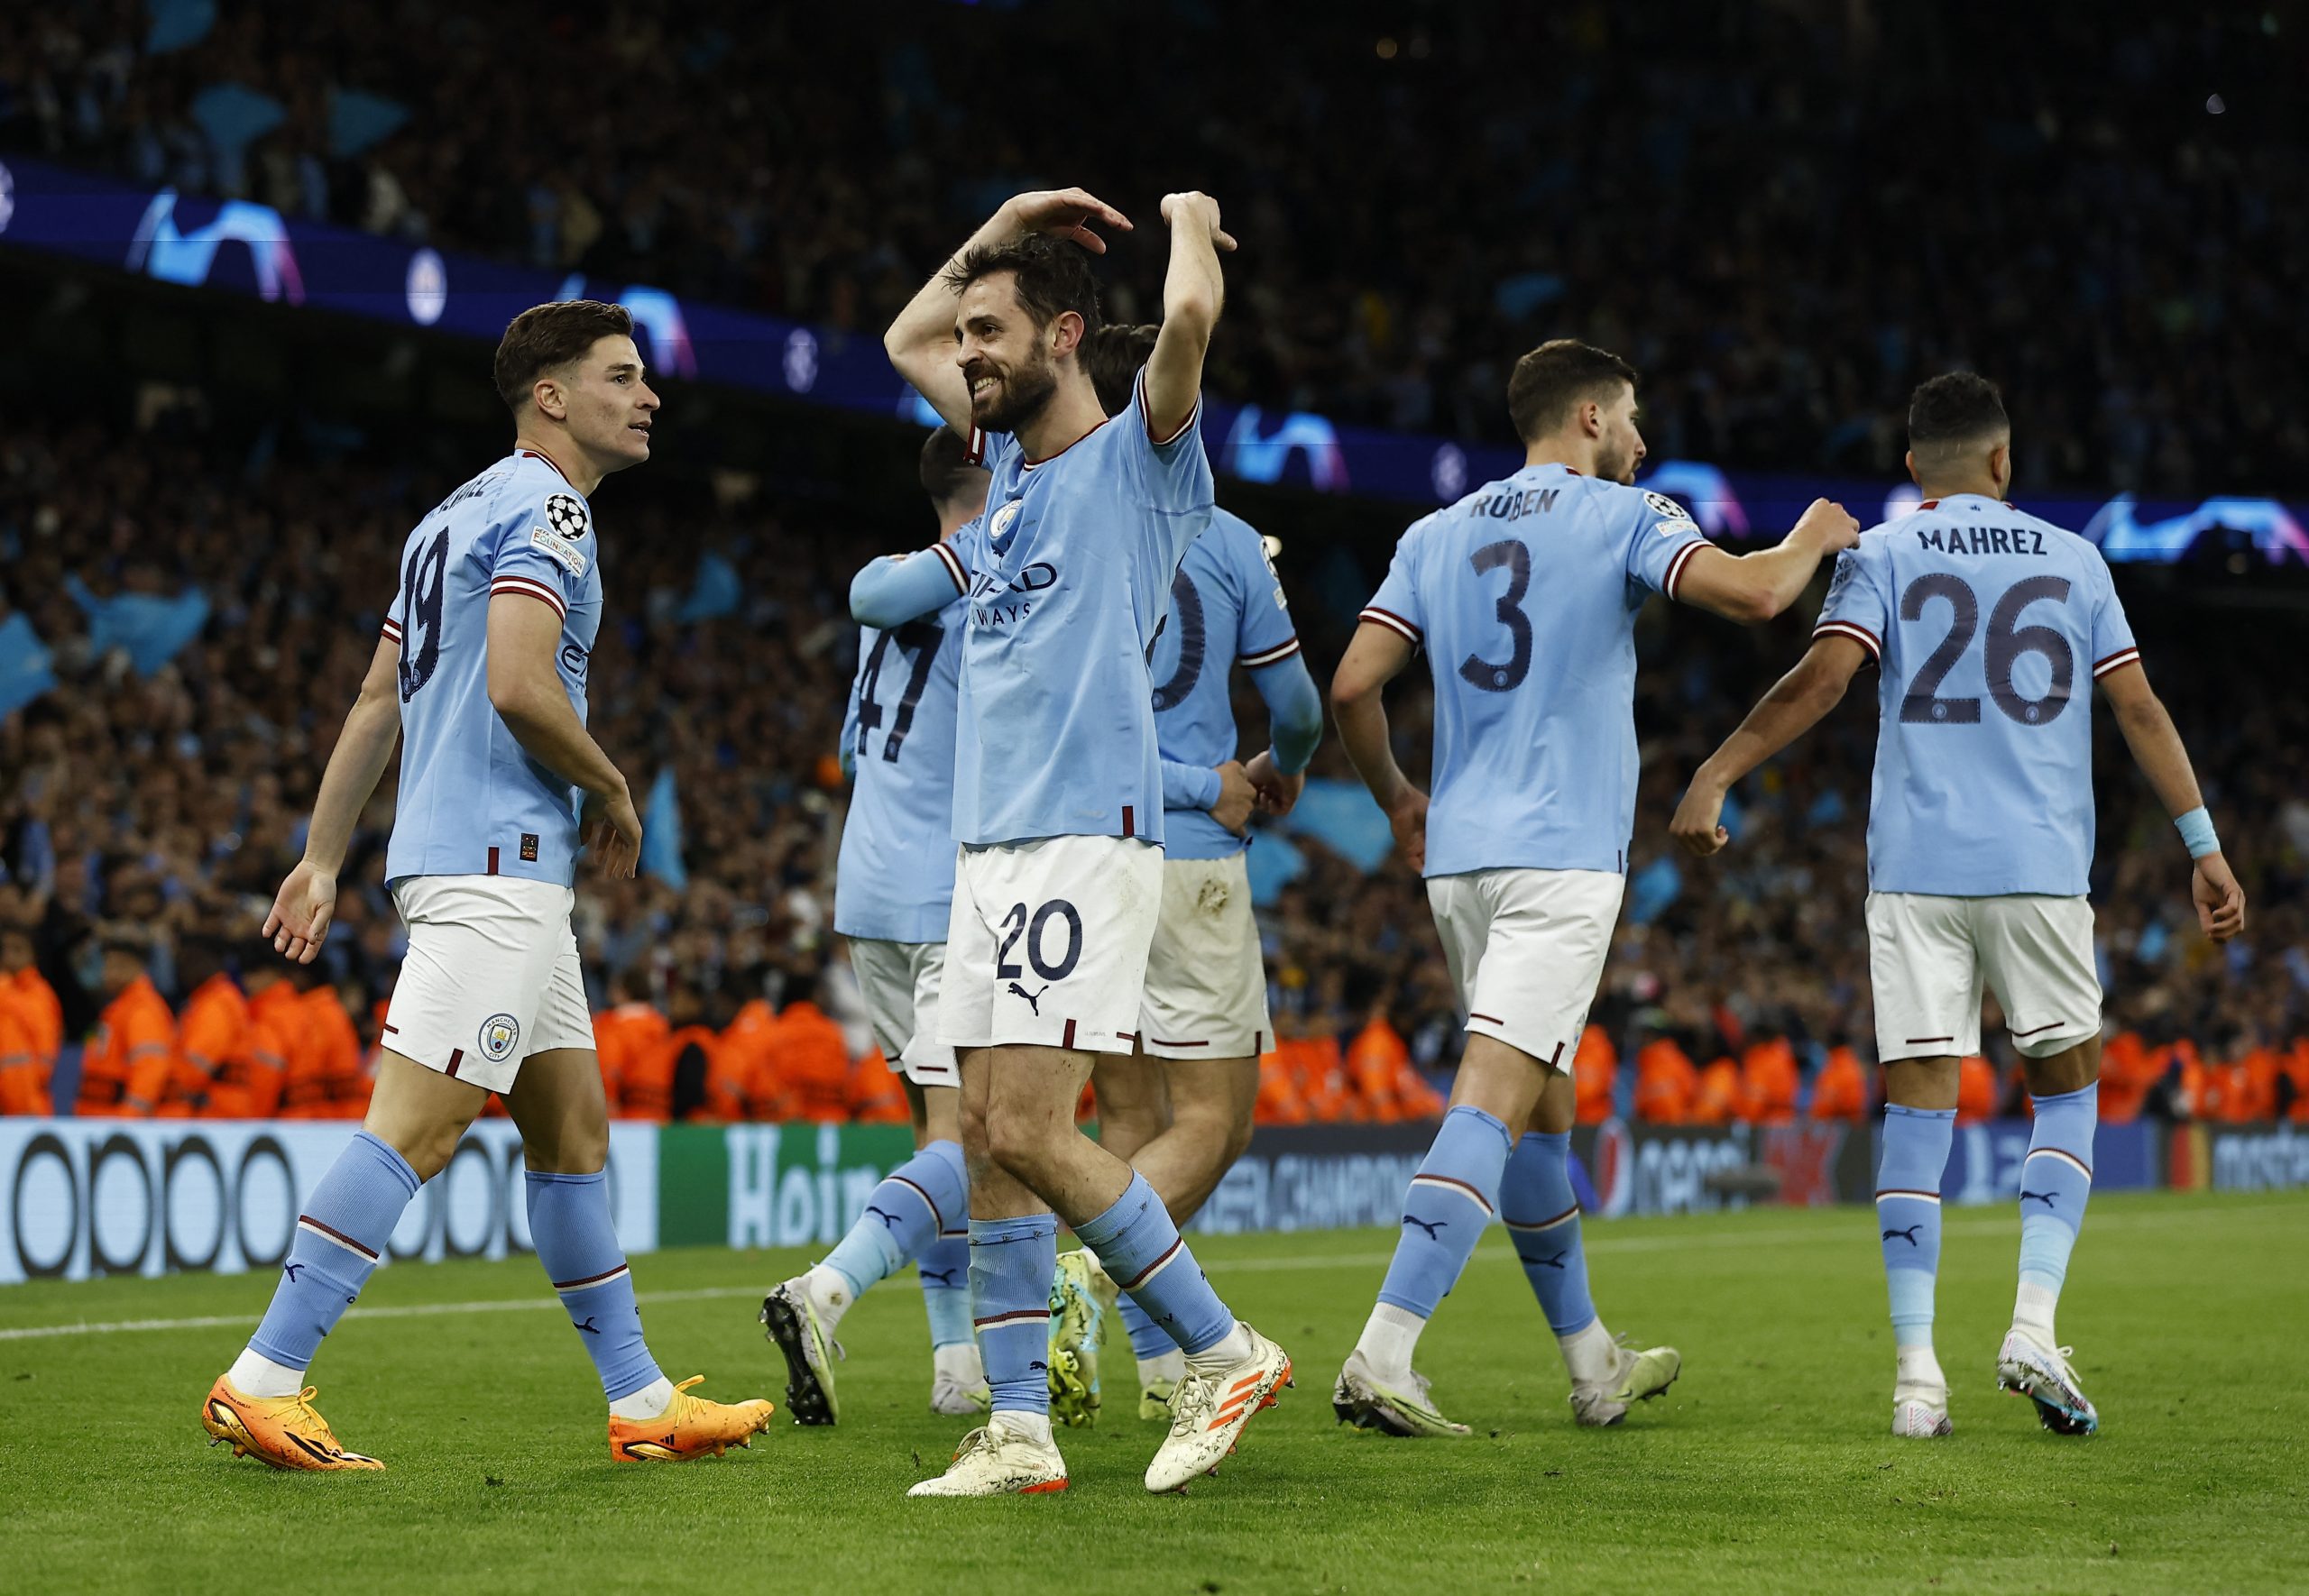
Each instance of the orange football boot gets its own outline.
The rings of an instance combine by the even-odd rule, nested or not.
[[[214,1444],[231,1443],[234,1457],[253,1456],[278,1470],[382,1472],[386,1467],[380,1460],[345,1450],[312,1402],[316,1389],[308,1386],[293,1398],[261,1399],[245,1396],[220,1375],[204,1402],[201,1423]]]
[[[677,1384],[667,1411],[652,1419],[623,1419],[612,1416],[608,1422],[609,1446],[614,1461],[679,1462],[707,1454],[721,1456],[729,1445],[750,1446],[750,1436],[766,1429],[776,1409],[768,1399],[754,1399],[726,1405],[687,1395],[690,1388],[702,1382],[704,1376],[694,1376]]]

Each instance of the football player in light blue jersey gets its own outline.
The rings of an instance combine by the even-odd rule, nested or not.
[[[876,1187],[850,1231],[821,1263],[773,1289],[759,1317],[788,1364],[788,1409],[801,1424],[835,1423],[834,1334],[843,1315],[869,1288],[917,1261],[933,1342],[932,1411],[954,1416],[984,1410],[989,1398],[972,1330],[968,1286],[968,1188],[960,1124],[960,1076],[952,1047],[937,1040],[936,1017],[954,872],[952,825],[955,706],[967,580],[948,543],[982,511],[988,474],[967,461],[965,439],[942,425],[924,443],[918,473],[939,519],[940,540],[925,551],[873,561],[852,584],[852,617],[861,622],[859,664],[845,717],[840,756],[854,784],[837,862],[834,916],[883,1055],[905,1082],[917,1152]],[[925,571],[933,578],[928,611],[893,610],[879,590],[906,585]]]
[[[1077,1130],[1073,1109],[1096,1054],[1133,1049],[1162,889],[1163,779],[1145,665],[1182,556],[1210,519],[1213,480],[1196,425],[1203,358],[1223,300],[1218,252],[1234,247],[1207,195],[1173,193],[1160,206],[1171,234],[1162,329],[1123,414],[1106,416],[1080,356],[1099,325],[1099,294],[1088,257],[1106,247],[1094,225],[1127,230],[1120,212],[1076,189],[1019,196],[1003,206],[911,301],[885,335],[892,362],[957,431],[968,427],[992,477],[982,529],[970,542],[971,590],[958,715],[954,830],[959,849],[941,1005],[940,1036],[961,1050],[971,1197],[973,1311],[992,1400],[989,1423],[966,1438],[946,1474],[914,1487],[914,1494],[974,1496],[1063,1490],[1066,1470],[1051,1434],[1045,1354],[1058,1215],[1182,1346],[1188,1363],[1173,1423],[1145,1476],[1149,1491],[1173,1491],[1214,1468],[1291,1372],[1283,1350],[1238,1322],[1212,1290],[1148,1182]]]
[[[641,831],[625,779],[585,729],[585,673],[603,601],[599,540],[587,500],[604,475],[645,462],[658,399],[648,384],[623,307],[578,300],[537,307],[514,318],[496,353],[495,381],[518,427],[514,452],[444,500],[408,537],[379,647],[325,771],[300,862],[282,885],[263,931],[286,957],[309,965],[327,936],[350,834],[399,741],[407,742],[386,870],[409,933],[364,1125],[308,1196],[271,1303],[253,1339],[203,1402],[202,1424],[214,1439],[280,1469],[381,1470],[381,1462],[344,1450],[313,1405],[304,1374],[321,1340],[362,1289],[419,1184],[442,1169],[491,1092],[498,1093],[523,1135],[529,1220],[536,1252],[599,1371],[609,1408],[609,1449],[616,1461],[676,1461],[742,1445],[770,1421],[768,1402],[707,1403],[664,1378],[645,1344],[630,1271],[614,1233],[606,1182],[609,1119],[569,916],[580,842],[612,877],[634,874]]]
[[[2099,1420],[2055,1334],[2054,1311],[2091,1187],[2102,1015],[2087,886],[2094,839],[2089,680],[2101,684],[2128,744],[2195,859],[2191,891],[2206,936],[2222,941],[2242,929],[2244,897],[2221,851],[2184,746],[2148,683],[2103,557],[2093,543],[2003,503],[2011,475],[2010,422],[1994,386],[1973,373],[1949,373],[1921,384],[1910,401],[1909,467],[1924,497],[1917,511],[1869,531],[1840,559],[1807,655],[1697,773],[1670,824],[1683,846],[1704,858],[1730,840],[1718,818],[1730,785],[1800,736],[1838,702],[1862,664],[1881,666],[1879,733],[1868,836],[1871,975],[1887,1098],[1876,1200],[1896,1350],[1893,1434],[1919,1439],[1948,1435],[1947,1388],[1932,1342],[1943,1172],[1952,1140],[1961,1058],[1979,1052],[1982,988],[1995,992],[2034,1099],[2033,1134],[2020,1170],[2021,1239],[2015,1313],[1997,1361],[2000,1387],[2028,1395],[2047,1430],[2089,1435]]]
[[[1674,1348],[1620,1348],[1591,1302],[1567,1152],[1576,1099],[1568,1073],[1620,909],[1636,792],[1633,622],[1652,592],[1743,622],[1762,622],[1792,603],[1826,555],[1851,545],[1857,527],[1837,506],[1817,500],[1779,547],[1736,557],[1711,546],[1679,503],[1629,486],[1645,450],[1636,427],[1636,372],[1616,355],[1560,339],[1522,357],[1508,383],[1508,411],[1528,449],[1523,468],[1412,526],[1338,670],[1332,693],[1342,740],[1412,865],[1422,869],[1446,959],[1469,1020],[1449,1113],[1409,1192],[1396,1252],[1369,1320],[1334,1390],[1334,1408],[1345,1421],[1407,1436],[1467,1434],[1439,1413],[1412,1361],[1417,1339],[1495,1215],[1504,1219],[1566,1362],[1578,1422],[1607,1425],[1674,1380],[1681,1363]],[[1381,691],[1424,647],[1434,665],[1432,801],[1403,777],[1391,749]]]
[[[1165,804],[1162,908],[1150,954],[1136,1052],[1100,1056],[1093,1072],[1101,1145],[1145,1175],[1179,1225],[1190,1222],[1249,1142],[1258,1087],[1259,1057],[1271,1035],[1263,953],[1250,900],[1245,829],[1254,807],[1286,814],[1295,802],[1322,729],[1322,702],[1303,661],[1290,610],[1259,533],[1222,509],[1189,549],[1172,584],[1169,609],[1149,661]],[[1100,1404],[1098,1364],[1105,1307],[1117,1292],[1087,1250],[1061,1255],[1050,1360],[1053,1410],[1069,1423],[1092,1422]],[[1130,1298],[1121,1298],[1121,1315],[1138,1367],[1141,1420],[1167,1423],[1185,1363],[1176,1343]],[[1089,340],[1085,357],[1103,408],[1114,415],[1128,408],[1133,378],[1152,352],[1157,327],[1103,327]],[[1268,707],[1274,745],[1245,766],[1238,758],[1229,664],[1244,666]]]

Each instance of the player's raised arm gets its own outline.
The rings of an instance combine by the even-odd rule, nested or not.
[[[553,606],[517,593],[501,592],[491,598],[487,619],[487,688],[491,703],[524,751],[557,775],[584,791],[584,838],[612,877],[631,877],[638,859],[642,830],[625,779],[579,719],[556,666],[563,619]]]
[[[389,622],[327,762],[308,825],[304,856],[281,885],[262,931],[279,951],[296,962],[309,965],[325,940],[333,914],[337,876],[360,812],[366,806],[401,735],[397,683],[400,651],[398,625]]]
[[[2108,670],[2098,680],[2132,755],[2177,827],[2194,860],[2192,892],[2204,932],[2214,940],[2227,940],[2243,930],[2245,896],[2223,857],[2185,746],[2166,710],[2150,686],[2137,657]]]
[[[1103,253],[1107,244],[1092,225],[1127,232],[1133,225],[1121,213],[1079,188],[1020,194],[1005,202],[930,278],[885,332],[885,349],[892,363],[952,427],[967,438],[972,429],[968,386],[955,360],[957,291],[948,273],[974,245],[1005,243],[1026,233],[1041,233],[1071,240],[1093,253]]]
[[[1854,674],[1869,657],[1863,646],[1847,635],[1830,633],[1818,637],[1804,658],[1768,692],[1725,743],[1699,767],[1670,821],[1670,832],[1689,854],[1702,858],[1718,851],[1730,839],[1719,821],[1723,801],[1732,785],[1807,732],[1842,699]]]
[[[1366,619],[1359,626],[1333,678],[1332,703],[1344,750],[1388,819],[1397,842],[1414,871],[1424,868],[1427,795],[1407,780],[1394,757],[1383,695],[1384,686],[1412,660],[1415,647],[1401,631]]]
[[[1804,592],[1820,561],[1857,544],[1859,525],[1838,503],[1817,499],[1778,546],[1736,556],[1712,546],[1700,547],[1675,574],[1670,596],[1743,624],[1759,624],[1779,615]]]
[[[1218,253],[1235,249],[1235,240],[1221,228],[1218,203],[1205,194],[1191,191],[1167,195],[1160,208],[1171,232],[1171,250],[1164,292],[1164,317],[1147,367],[1147,421],[1155,439],[1174,437],[1192,417],[1201,391],[1204,358],[1225,299]]]

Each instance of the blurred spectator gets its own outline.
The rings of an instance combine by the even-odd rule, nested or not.
[[[100,164],[148,186],[246,197],[284,211],[618,283],[636,282],[870,334],[1000,198],[1016,189],[1080,181],[1139,224],[1103,265],[1118,320],[1159,302],[1158,196],[1188,186],[1216,193],[1244,249],[1228,262],[1229,307],[1210,366],[1214,390],[1266,408],[1507,441],[1503,362],[1548,335],[1575,330],[1642,367],[1654,455],[1897,472],[1905,396],[1922,374],[1974,362],[2011,387],[2031,479],[2184,495],[2309,482],[2309,412],[2286,401],[2309,348],[2291,268],[2309,252],[2309,139],[2303,125],[2304,30],[2250,6],[2195,11],[2138,0],[2010,13],[1983,4],[1541,6],[1495,1],[1416,8],[1357,0],[1316,7],[1174,5],[1116,51],[1106,12],[1048,0],[987,8],[873,0],[836,7],[763,7],[723,0],[586,11],[510,0],[482,12],[400,0],[354,8],[237,0],[156,48],[143,6],[61,0],[0,13],[0,149]],[[1099,80],[1063,117],[1023,117],[989,82],[1074,82],[1090,59]],[[565,96],[614,62],[620,112],[571,127]],[[1545,62],[1545,93],[1503,62]]]

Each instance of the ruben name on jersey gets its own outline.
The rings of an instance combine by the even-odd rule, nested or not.
[[[1868,838],[1870,885],[1877,892],[1978,896],[2025,894],[2073,896],[2086,893],[2094,838],[2089,683],[2139,657],[2102,553],[2088,540],[1980,494],[1927,501],[1911,514],[1863,533],[1857,546],[1840,555],[1814,633],[1854,640],[1881,665],[1880,724]]]
[[[400,647],[399,680],[403,744],[398,799],[387,863],[388,883],[419,876],[497,875],[574,885],[581,793],[524,751],[489,700],[486,656],[488,611],[493,597],[509,594],[550,606],[561,619],[557,671],[581,723],[587,715],[586,674],[603,610],[599,542],[586,500],[544,455],[526,449],[500,461],[450,495],[411,531],[400,554],[399,586],[382,629]]]
[[[1393,629],[1430,654],[1434,684],[1434,748],[1424,872],[1429,877],[1510,867],[1625,872],[1639,769],[1633,714],[1635,617],[1653,591],[1672,598],[1689,559],[1708,542],[1683,508],[1673,500],[1548,463],[1529,466],[1417,521],[1399,541],[1388,574],[1360,619]]]

